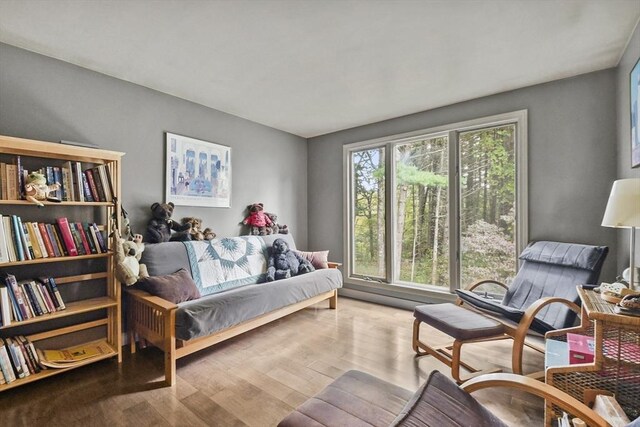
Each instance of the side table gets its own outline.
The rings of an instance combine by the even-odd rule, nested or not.
[[[573,333],[594,336],[594,362],[559,366],[547,366],[545,373],[546,383],[566,392],[581,401],[585,401],[593,390],[603,390],[613,394],[628,417],[632,420],[640,416],[640,317],[616,314],[613,309],[615,305],[602,300],[599,295],[591,290],[586,290],[579,286],[578,292],[582,302],[581,324],[577,327],[548,332],[546,336],[547,340],[566,342],[566,333]],[[550,425],[551,419],[557,416],[556,410],[548,404],[545,409],[546,425]],[[557,350],[558,343],[552,343]]]

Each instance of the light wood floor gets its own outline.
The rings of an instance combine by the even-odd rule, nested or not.
[[[319,391],[346,370],[359,369],[414,391],[433,369],[448,373],[447,367],[429,356],[415,359],[411,349],[412,313],[408,311],[342,298],[337,310],[328,310],[326,302],[322,303],[178,361],[177,386],[173,389],[159,386],[158,382],[162,373],[162,354],[154,348],[145,349],[132,356],[125,352],[125,360],[119,369],[114,361],[106,361],[0,394],[0,425],[7,426],[107,426],[132,425],[137,427],[163,425],[190,426],[273,426],[294,408]],[[495,389],[474,394],[495,413],[512,425],[542,426],[543,400],[510,390]],[[480,366],[508,367],[510,360],[510,341],[463,346],[463,354]],[[525,357],[526,371],[541,370],[543,357],[529,350]],[[447,337],[428,327],[423,327],[422,338],[435,343],[447,343]]]

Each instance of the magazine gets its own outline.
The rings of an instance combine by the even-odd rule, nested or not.
[[[106,341],[102,340],[83,344],[79,346],[69,348],[60,350],[38,350],[40,361],[43,365],[54,368],[65,368],[77,365],[89,359],[113,353],[114,351]]]

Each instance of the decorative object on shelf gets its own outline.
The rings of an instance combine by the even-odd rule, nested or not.
[[[249,227],[249,235],[265,235],[270,234],[272,223],[271,219],[266,214],[264,211],[264,207],[263,203],[253,203],[247,207],[249,214],[242,222],[242,224]]]
[[[189,206],[220,207],[230,207],[231,193],[231,148],[226,146],[166,132],[166,177],[165,202],[172,202],[176,205]]]
[[[24,192],[26,200],[30,201],[40,207],[44,207],[44,205],[41,201],[45,200],[57,202],[61,201],[54,197],[50,197],[50,193],[58,191],[61,187],[60,183],[47,184],[47,180],[43,174],[36,172],[31,172],[27,177],[24,187]]]
[[[278,223],[278,217],[276,214],[267,212],[266,215],[271,221],[272,222],[271,229],[267,234],[288,234],[289,230],[287,225],[283,225]]]
[[[635,278],[635,237],[636,227],[640,227],[640,178],[634,178],[630,179],[622,179],[614,182],[611,191],[601,226],[620,228],[630,228],[630,267],[629,288],[635,289],[637,278]]]
[[[189,233],[191,236],[191,240],[197,241],[202,240],[212,240],[216,237],[216,233],[210,228],[201,229],[202,227],[202,219],[193,217],[186,217],[182,219],[182,224],[190,224],[191,226]]]
[[[640,166],[640,58],[636,63],[630,74],[630,96],[631,104],[630,108],[631,118],[631,167],[634,168]]]

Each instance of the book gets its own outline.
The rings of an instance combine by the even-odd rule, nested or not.
[[[17,216],[18,228],[18,234],[20,235],[23,245],[24,254],[25,260],[30,260],[34,259],[33,254],[33,249],[30,244],[27,233],[26,233],[24,225],[23,225],[21,217]]]
[[[85,252],[85,254],[92,254],[91,247],[89,244],[88,239],[83,228],[82,223],[78,222],[74,224],[77,231],[80,236],[82,244],[84,248]]]
[[[85,202],[84,195],[84,190],[83,186],[82,173],[80,169],[80,162],[70,162],[71,166],[72,174],[72,178],[75,197],[75,201],[81,202]]]
[[[593,337],[589,337],[582,335],[571,333],[567,333],[567,339],[569,355],[569,363],[571,364],[590,363],[594,361],[594,353],[595,345]]]
[[[49,285],[56,300],[57,300],[59,309],[62,310],[66,309],[66,307],[53,277],[48,277],[47,280]]]
[[[0,339],[0,368],[2,371],[4,376],[7,383],[10,383],[16,380],[15,374],[11,366],[11,364],[7,349],[4,343]]]
[[[84,196],[84,200],[82,201],[88,202],[92,202],[94,201],[92,196],[91,193],[88,182],[84,173],[80,172],[80,178]],[[80,166],[77,167],[80,168]]]
[[[12,337],[13,344],[20,353],[22,357],[20,358],[24,361],[23,365],[23,369],[30,374],[35,374],[36,370],[23,343],[16,337]]]
[[[6,243],[8,251],[9,261],[13,262],[17,261],[16,249],[14,243],[14,238],[12,232],[12,221],[10,216],[2,216],[3,226],[5,231]]]
[[[42,316],[44,312],[36,295],[33,288],[29,284],[29,282],[23,281],[19,282],[19,286],[24,293],[27,297],[27,301],[34,315],[31,317]]]
[[[91,232],[89,224],[86,222],[82,222],[81,225],[83,232],[86,237],[87,241],[89,245],[90,251],[91,254],[95,254],[99,253],[98,249],[97,248],[97,243]]]
[[[2,326],[7,326],[11,324],[12,316],[11,300],[10,300],[8,291],[6,283],[0,283],[0,321]]]
[[[25,227],[25,235],[28,240],[29,247],[33,253],[33,259],[43,258],[43,254],[40,247],[37,237],[35,234],[35,230],[31,222],[26,222],[22,225]]]
[[[60,185],[59,189],[55,191],[55,198],[59,200],[64,200],[63,195],[63,182],[61,168],[59,167],[53,167],[53,169],[54,179],[53,184],[57,184],[56,183]]]
[[[107,247],[104,239],[102,234],[97,225],[97,224],[94,223],[90,225],[94,231],[95,236],[97,241],[100,248],[100,253],[106,253],[107,251]]]
[[[42,283],[38,281],[34,281],[35,286],[37,286],[46,305],[49,312],[52,313],[56,311],[57,311],[56,306],[55,304],[54,304],[48,289]]]
[[[95,201],[102,201],[102,200],[98,191],[97,184],[95,180],[94,179],[93,170],[89,169],[88,169],[84,171],[85,176],[88,183],[92,198]]]
[[[7,341],[7,338],[2,338],[3,341],[8,353],[11,366],[16,378],[24,378],[25,375],[22,369],[22,366],[18,357],[15,353],[13,346]]]
[[[6,168],[7,164],[5,163],[0,163],[0,198],[4,200],[8,200],[7,191],[7,173]]]
[[[2,385],[6,383],[6,381],[4,377],[4,373],[3,375],[1,368],[0,371],[0,385]]]
[[[53,246],[53,242],[51,240],[45,224],[43,223],[36,223],[39,231],[39,235],[40,235],[46,250],[48,257],[54,257],[58,256]]]
[[[105,192],[107,198],[106,201],[111,202],[113,201],[114,197],[116,197],[111,176],[111,173],[109,169],[106,165],[100,165],[99,167],[101,171],[104,176],[103,181],[106,181]]]
[[[13,301],[16,306],[16,314],[20,314],[19,315],[17,320],[21,321],[32,317],[28,311],[26,306],[27,302],[25,299],[26,297],[23,293],[15,277],[15,276],[8,274],[5,277],[5,281],[7,285],[9,290],[10,296],[13,296]]]
[[[10,345],[14,355],[15,359],[15,363],[19,365],[25,377],[29,376],[30,372],[27,364],[23,354],[18,344],[14,340],[13,338],[9,337],[5,339],[9,346]]]
[[[42,370],[38,361],[36,353],[34,348],[29,340],[25,336],[21,335],[16,337],[16,338],[24,348],[30,362],[33,367],[33,373],[37,373]]]
[[[69,225],[70,230],[78,253],[78,255],[86,255],[86,253],[79,233],[77,229],[76,228],[74,223],[70,222]]]
[[[7,200],[19,200],[18,177],[18,171],[16,165],[11,164],[7,164],[6,167],[7,192]]]
[[[69,254],[64,242],[60,228],[60,227],[56,222],[55,224],[51,224],[54,235],[64,256],[69,256]]]
[[[17,258],[18,261],[22,261],[26,259],[25,257],[21,234],[20,235],[18,221],[16,215],[11,215],[12,225],[12,235],[14,243],[16,248]]]
[[[113,349],[109,346],[105,340],[101,340],[92,343],[88,343],[62,350],[38,350],[40,361],[44,366],[55,368],[65,368],[81,364],[89,359],[113,353]]]
[[[8,245],[11,242],[7,240],[7,235],[4,228],[4,221],[2,220],[3,216],[0,214],[0,263],[6,263],[10,261],[9,256],[9,252]]]
[[[24,196],[24,192],[25,176],[25,171],[22,165],[21,156],[17,155],[16,158],[17,183],[17,198],[21,200]]]
[[[73,182],[73,170],[71,162],[67,161],[64,165],[62,169],[63,169],[63,174],[64,185],[67,196],[66,200],[71,201],[77,201],[76,197],[75,188]],[[65,173],[67,178],[64,178]]]
[[[56,256],[65,256],[66,254],[63,247],[62,243],[57,232],[54,224],[45,224],[45,227],[49,236],[52,241],[52,245],[53,245]]]
[[[67,251],[69,256],[78,256],[78,250],[76,247],[67,218],[61,217],[63,218],[57,218],[56,221],[65,247]]]

